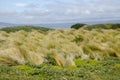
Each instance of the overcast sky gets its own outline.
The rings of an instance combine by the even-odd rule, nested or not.
[[[18,23],[26,23],[33,24],[46,23],[63,22],[76,22],[88,21],[105,20],[116,20],[120,19],[120,0],[0,0],[0,22]]]

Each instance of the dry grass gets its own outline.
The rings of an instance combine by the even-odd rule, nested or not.
[[[59,30],[49,31],[48,34],[44,34],[34,30],[35,31],[30,32],[20,31],[8,33],[1,31],[0,32],[0,63],[9,64],[7,63],[12,64],[15,62],[19,63],[20,64],[25,64],[26,62],[30,62],[37,65],[41,64],[46,61],[44,57],[48,55],[46,54],[51,54],[51,52],[54,56],[55,61],[56,59],[57,64],[62,66],[69,65],[75,65],[75,64],[73,60],[74,58],[89,59],[91,58],[94,59],[98,60],[103,58],[106,56],[111,56],[120,57],[120,29],[114,30],[106,30],[102,29],[100,30],[96,30],[94,29],[90,31],[81,29],[77,30],[71,29],[67,29],[69,30]]]

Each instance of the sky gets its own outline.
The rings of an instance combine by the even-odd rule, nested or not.
[[[82,22],[102,20],[102,21],[109,20],[120,20],[120,0],[0,0],[0,22],[14,23],[25,24],[31,24],[48,23],[59,23],[76,22]]]

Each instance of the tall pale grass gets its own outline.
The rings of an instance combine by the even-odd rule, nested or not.
[[[73,60],[74,58],[89,59],[91,58],[97,60],[101,59],[107,56],[111,56],[120,57],[120,31],[118,30],[102,30],[104,29],[99,30],[95,30],[95,29],[90,31],[82,29],[77,30],[71,29],[67,29],[69,30],[58,30],[50,31],[46,34],[44,34],[34,30],[35,31],[30,32],[20,31],[8,33],[1,31],[0,34],[0,63],[9,64],[16,64],[16,63],[20,64],[24,64],[27,62],[33,63],[34,64],[39,65],[45,62],[46,61],[45,58],[48,54],[52,53],[54,57],[53,57],[57,64],[61,66],[71,65],[75,66],[75,64]]]

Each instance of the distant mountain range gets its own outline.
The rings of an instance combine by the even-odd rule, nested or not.
[[[49,23],[45,24],[14,24],[2,22],[0,22],[0,27],[4,27],[17,26],[24,26],[25,25],[38,26],[52,28],[68,28],[72,25],[76,23],[51,23],[47,24]]]
[[[0,26],[3,26],[10,25],[12,24],[0,22]]]
[[[78,22],[64,23],[51,23],[47,24],[49,23],[43,24],[14,24],[10,23],[0,22],[0,27],[4,27],[15,26],[30,25],[37,26],[45,27],[54,28],[70,28],[70,26],[76,23],[82,23],[89,24],[93,24],[106,23],[120,23],[120,20],[111,20],[107,21],[97,21],[83,22]]]
[[[0,23],[0,27],[12,26],[15,26],[16,24],[9,23],[1,22]]]

